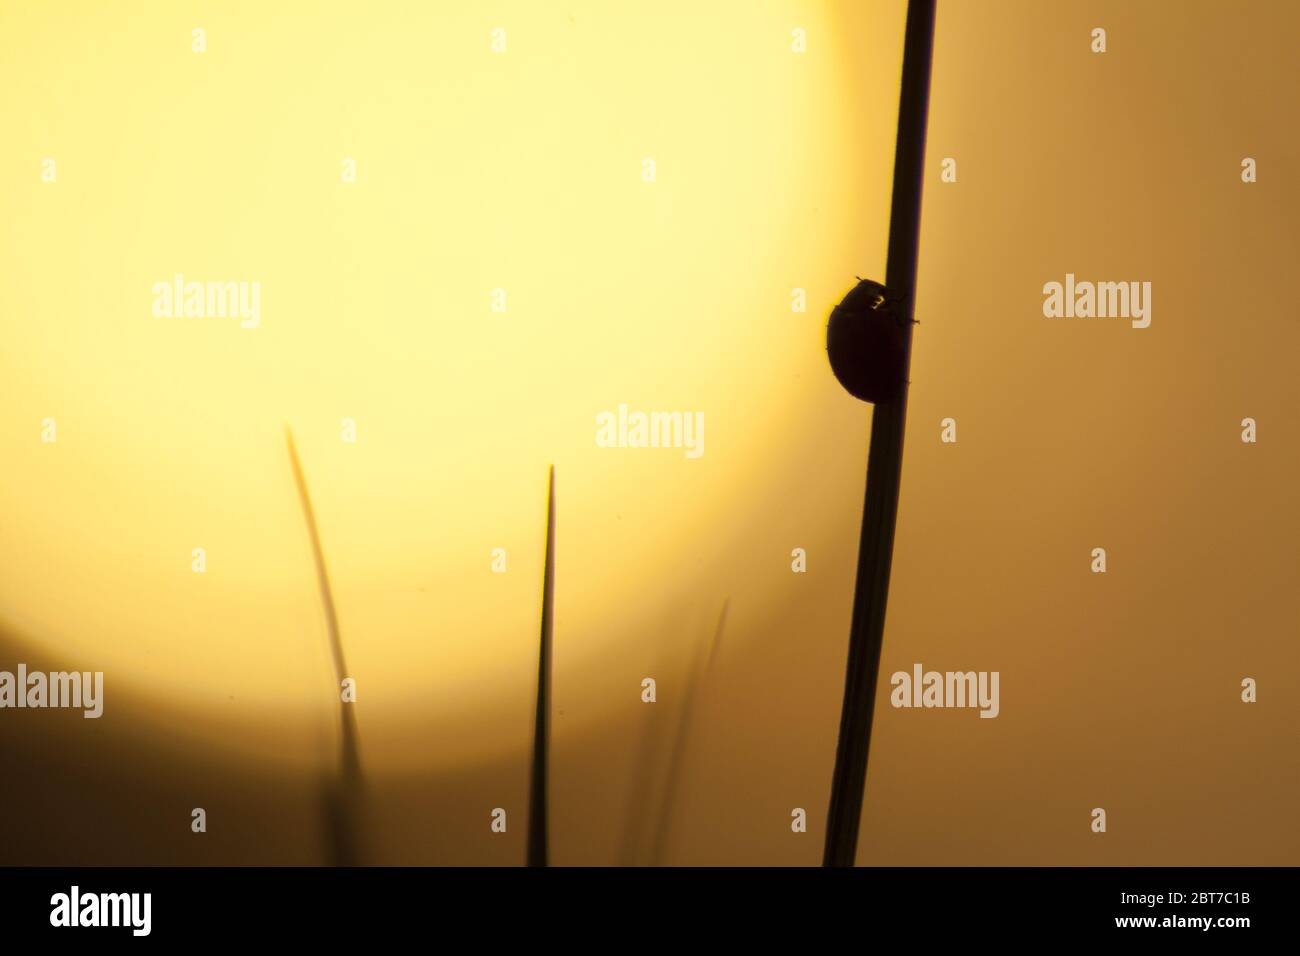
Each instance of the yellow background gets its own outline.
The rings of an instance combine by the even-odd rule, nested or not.
[[[334,764],[335,677],[281,428],[293,427],[318,516],[352,676],[367,788],[367,862],[510,863],[522,858],[547,464],[557,466],[558,520],[552,854],[556,862],[817,863],[840,702],[869,413],[839,389],[824,362],[824,318],[855,277],[883,274],[903,4],[809,3],[0,4],[0,254],[2,258],[0,664],[105,670],[107,715],[0,712],[0,736],[12,774],[7,862],[314,862],[321,859],[318,785]],[[1286,279],[1296,254],[1295,137],[1285,123],[1294,15],[1277,6],[939,4],[908,439],[883,669],[1000,670],[1003,713],[890,710],[883,680],[859,861],[873,863],[1296,863],[1295,606],[1295,310]],[[1043,319],[1041,286],[1065,275],[1153,282],[1153,326]],[[595,447],[595,414],[619,405],[705,413],[705,454]],[[261,281],[262,322],[152,318],[152,286],[179,271],[191,279]],[[690,687],[697,693],[676,777],[667,768]],[[724,601],[729,609],[712,666],[691,683]],[[1238,702],[1242,676],[1261,681],[1257,706]],[[1243,416],[1260,420],[1259,445],[1238,441]],[[209,809],[210,833],[189,833],[192,806]],[[957,418],[959,443],[939,444],[939,419]],[[1088,831],[1092,807],[1108,808],[1110,833]],[[1088,574],[1090,550],[1109,552],[1108,575]],[[1260,160],[1260,183],[1239,182],[1245,155]],[[1093,26],[1108,28],[1109,53],[1088,51]],[[507,834],[488,832],[496,806],[511,811]],[[958,183],[939,183],[943,156],[958,159]],[[659,702],[640,702],[642,677],[659,679]],[[809,833],[790,833],[794,806],[808,808]],[[808,549],[808,574],[789,572],[793,547]],[[490,573],[492,548],[508,549],[508,573]],[[356,445],[338,440],[342,417],[358,421]],[[190,572],[191,548],[207,549],[208,573]],[[58,443],[39,442],[44,417],[58,420]],[[790,312],[793,287],[808,289],[808,312]],[[57,159],[58,182],[40,181],[42,158]],[[794,28],[807,29],[808,53],[790,51]],[[207,52],[190,51],[192,28],[207,30]],[[507,52],[489,50],[495,26],[507,29]],[[344,157],[357,160],[357,183],[340,181]]]

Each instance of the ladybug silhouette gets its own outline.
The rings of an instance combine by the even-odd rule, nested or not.
[[[836,378],[849,393],[863,401],[880,404],[896,398],[901,392],[906,380],[906,321],[900,317],[884,286],[871,280],[860,279],[858,283],[832,311],[827,325],[826,346],[829,361]]]

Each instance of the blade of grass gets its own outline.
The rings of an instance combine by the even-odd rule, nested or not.
[[[712,669],[725,624],[729,606],[729,598],[723,602],[710,642],[700,648],[693,673],[687,683],[676,735],[667,766],[663,801],[660,809],[658,825],[652,850],[651,861],[654,866],[663,866],[671,830],[672,820],[682,783],[687,745],[700,688],[705,684]]]
[[[862,812],[897,515],[902,461],[907,392],[905,384],[897,398],[874,407],[869,441],[868,466],[842,710],[831,787],[823,862],[825,866],[854,866]],[[885,287],[898,303],[905,325],[904,370],[910,361],[911,333],[914,308],[927,116],[934,34],[935,0],[909,0],[905,30]]]
[[[660,772],[663,730],[670,712],[656,707],[638,707],[643,716],[638,755],[632,767],[627,810],[619,865],[628,867],[642,865],[649,859],[648,847],[652,806],[662,802],[655,799],[662,789],[662,776]],[[665,673],[668,669],[665,662],[661,644],[655,648],[654,666],[647,672],[657,674]]]
[[[542,606],[534,736],[534,748],[530,790],[530,806],[527,838],[527,866],[543,867],[548,865],[548,810],[547,799],[550,726],[551,670],[553,630],[553,609],[555,574],[555,521],[554,466],[548,468],[547,517]]]
[[[358,831],[361,774],[357,729],[353,708],[340,699],[340,746],[338,775],[333,779],[327,778],[323,786],[330,858],[336,866],[355,866],[360,859]],[[285,426],[285,436],[291,466],[309,534],[322,604],[324,611],[337,684],[341,686],[347,672],[338,621],[319,533],[305,477],[290,428]]]

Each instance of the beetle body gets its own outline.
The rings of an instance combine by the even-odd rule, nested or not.
[[[832,311],[827,327],[826,344],[829,362],[837,379],[848,392],[863,401],[880,404],[890,401],[901,393],[906,377],[906,321],[901,319],[884,286],[871,280],[861,280]]]

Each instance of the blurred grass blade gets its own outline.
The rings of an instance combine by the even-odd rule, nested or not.
[[[676,735],[667,768],[664,795],[650,861],[656,866],[663,866],[671,830],[671,823],[682,784],[687,746],[700,688],[705,684],[712,669],[727,617],[729,603],[729,598],[723,602],[711,641],[700,649],[694,671],[687,683]]]
[[[327,777],[323,785],[330,857],[334,865],[349,866],[359,863],[359,832],[361,773],[355,714],[351,706],[340,699],[340,749],[338,775],[332,779]],[[290,460],[310,539],[334,666],[337,692],[347,674],[343,648],[325,560],[308,488],[290,428],[285,427],[285,437]]]
[[[656,707],[640,707],[639,711],[643,716],[638,755],[632,766],[627,809],[620,860],[622,866],[642,866],[648,859],[647,844],[651,836],[650,831],[654,808],[660,805],[663,782],[661,752],[665,749],[662,744],[663,730],[668,721],[662,716],[669,712]],[[661,674],[670,670],[664,659],[662,644],[655,647],[655,662],[647,673]]]

